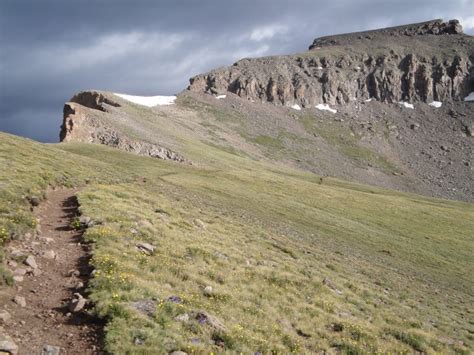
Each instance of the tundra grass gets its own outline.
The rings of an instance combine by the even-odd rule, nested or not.
[[[474,346],[472,317],[473,289],[473,247],[474,209],[472,204],[432,199],[324,178],[323,182],[316,176],[253,161],[210,146],[201,152],[205,159],[214,159],[211,165],[191,166],[136,156],[101,146],[77,144],[44,145],[2,134],[0,140],[1,163],[8,162],[10,169],[2,171],[2,189],[9,193],[1,196],[2,216],[19,209],[29,216],[28,205],[22,197],[35,187],[39,196],[48,185],[82,185],[79,197],[81,212],[98,223],[86,231],[85,238],[94,245],[92,263],[95,269],[89,290],[96,314],[107,319],[106,350],[112,353],[168,353],[179,349],[186,352],[307,353],[339,351],[345,353],[409,353],[415,351],[433,353],[469,352]],[[143,241],[157,247],[150,256],[136,247]],[[137,309],[137,303],[151,302],[153,310],[145,314]],[[37,175],[43,170],[51,174],[45,181]],[[196,143],[193,147],[199,151],[203,146]]]

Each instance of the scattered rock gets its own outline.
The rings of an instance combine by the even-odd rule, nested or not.
[[[45,251],[42,253],[42,257],[46,259],[52,260],[56,258],[56,253],[52,250],[47,250],[49,251]]]
[[[4,353],[14,355],[18,354],[18,347],[13,341],[11,337],[5,334],[1,330],[0,335],[0,353]]]
[[[18,268],[14,270],[13,273],[14,276],[25,276],[27,272],[27,270],[23,268]]]
[[[87,216],[81,216],[79,219],[80,224],[84,226],[89,226],[89,225],[91,222],[91,218]]]
[[[38,268],[38,266],[35,260],[34,256],[30,255],[25,259],[24,264],[31,267],[31,268],[36,269]]]
[[[29,201],[31,205],[35,207],[39,205],[40,204],[40,200],[39,198],[35,196],[32,196],[28,198]]]
[[[203,292],[205,296],[209,296],[208,297],[213,295],[213,290],[212,286],[207,286],[205,287]]]
[[[142,345],[146,342],[145,341],[142,337],[138,336],[137,335],[134,339],[134,345]]]
[[[10,321],[11,317],[10,313],[8,311],[4,310],[0,310],[0,322],[4,324],[8,323]]]
[[[178,296],[171,296],[167,298],[167,301],[172,302],[178,304],[180,304],[182,301],[180,297]]]
[[[205,229],[206,227],[205,223],[202,220],[198,219],[194,219],[193,223],[198,227],[202,229]]]
[[[15,283],[22,282],[23,282],[24,278],[25,277],[21,276],[15,275],[14,277],[13,275],[13,280]]]
[[[67,274],[70,277],[79,277],[80,275],[80,271],[75,269],[71,269],[73,270],[69,270]]]
[[[157,302],[153,300],[149,299],[147,300],[143,300],[135,301],[130,303],[130,306],[139,312],[151,318],[155,313],[157,306]]]
[[[139,250],[149,255],[151,255],[155,252],[156,248],[154,245],[148,243],[142,242],[140,244],[139,242],[136,246]]]
[[[41,355],[59,355],[61,351],[61,348],[56,346],[46,345],[44,345],[42,350]]]
[[[341,293],[343,292],[338,289],[336,287],[332,282],[330,279],[325,277],[322,283],[331,289],[336,293],[340,295],[343,294]]]
[[[11,267],[12,268],[16,268],[18,265],[18,263],[12,260],[9,260],[7,263],[7,265]]]
[[[26,307],[26,301],[24,297],[18,295],[13,298],[13,302],[17,304],[18,305],[23,308]]]
[[[73,313],[77,313],[81,311],[84,307],[86,305],[87,301],[80,293],[74,293],[74,297],[69,304],[68,309]]]
[[[179,315],[174,318],[176,321],[185,322],[189,321],[189,315],[186,313]]]
[[[173,351],[173,352],[169,354],[171,355],[187,355],[187,353],[182,351]]]
[[[204,312],[200,312],[196,313],[195,318],[201,325],[205,325],[206,324],[218,331],[226,332],[227,328],[222,324],[222,322],[215,317]]]
[[[416,130],[419,129],[420,125],[418,123],[414,123],[410,125],[410,127],[412,130]]]
[[[42,271],[39,269],[33,269],[32,274],[33,276],[37,277],[42,275]]]

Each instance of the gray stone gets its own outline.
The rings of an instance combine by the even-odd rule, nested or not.
[[[27,272],[27,270],[23,268],[18,268],[14,270],[13,273],[14,276],[25,276]]]
[[[56,346],[46,345],[44,345],[42,350],[41,355],[59,355],[61,351],[61,348]]]
[[[149,317],[153,317],[155,313],[157,306],[157,302],[154,300],[147,299],[149,300],[143,300],[135,301],[130,303],[130,306],[139,312]]]
[[[23,308],[26,307],[26,299],[22,296],[21,296],[18,295],[13,298],[13,302],[17,304],[18,305]]]
[[[189,321],[189,315],[186,313],[179,315],[174,318],[177,321],[181,322],[185,322]]]
[[[36,207],[37,206],[40,204],[40,200],[39,198],[35,196],[31,196],[30,198],[29,196],[29,201],[31,205]]]
[[[198,219],[194,219],[193,223],[198,227],[202,229],[205,229],[206,227],[205,223],[202,220]]]
[[[86,305],[87,301],[81,294],[75,292],[74,297],[69,304],[68,309],[69,307],[69,311],[73,313],[77,313],[81,311],[84,307]]]
[[[30,255],[25,259],[24,264],[31,267],[31,268],[36,269],[38,268],[38,266],[35,260],[34,256]]]
[[[195,316],[195,319],[202,325],[207,325],[211,327],[218,331],[226,332],[228,330],[227,329],[220,320],[213,316],[204,312],[197,312]]]
[[[212,286],[206,286],[204,289],[203,294],[204,292],[204,295],[208,296],[212,296],[213,294],[213,290]]]
[[[45,251],[42,253],[42,257],[49,260],[52,260],[56,258],[56,253],[52,250],[47,250],[49,251]]]
[[[23,282],[24,278],[23,276],[15,275],[14,277],[13,275],[13,280],[15,283],[22,282]]]
[[[173,352],[169,354],[171,355],[187,355],[187,353],[182,351],[173,351]]]
[[[4,334],[2,329],[0,329],[0,352],[3,352],[8,354],[17,355],[18,353],[18,347],[13,341],[11,337],[5,334]]]
[[[0,322],[4,324],[8,323],[10,321],[11,317],[10,313],[8,311],[4,310],[0,310]]]
[[[155,252],[156,248],[154,245],[148,243],[142,242],[141,242],[136,245],[136,246],[139,250],[149,255],[153,254]]]

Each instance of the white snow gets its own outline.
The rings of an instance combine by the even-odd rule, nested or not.
[[[442,106],[442,102],[438,101],[434,101],[428,104],[428,105],[433,107],[436,108],[440,108]]]
[[[301,108],[298,104],[294,104],[290,107],[293,109],[300,111],[301,109]]]
[[[117,96],[134,103],[145,106],[150,107],[166,105],[170,105],[175,104],[176,96],[138,96],[115,93],[113,94]]]
[[[316,109],[321,110],[329,111],[333,113],[337,113],[337,110],[335,109],[330,108],[329,105],[325,104],[319,104],[315,106]]]
[[[226,95],[220,95],[216,96],[216,99],[225,99],[226,97]]]
[[[471,92],[469,95],[464,98],[464,101],[474,101],[474,92]]]
[[[406,108],[413,109],[414,109],[414,105],[407,102],[397,102],[401,105]]]

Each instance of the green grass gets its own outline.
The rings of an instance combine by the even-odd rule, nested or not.
[[[215,146],[192,142],[188,149],[211,164],[187,165],[136,156],[101,146],[81,144],[43,145],[1,133],[0,138],[0,163],[9,165],[0,176],[0,228],[7,228],[8,237],[34,229],[25,195],[43,196],[48,185],[80,186],[79,199],[81,213],[103,223],[87,230],[85,237],[93,246],[92,263],[96,269],[89,290],[96,314],[107,319],[106,348],[110,353],[167,353],[176,349],[188,352],[307,353],[338,350],[345,353],[408,352],[417,351],[447,353],[468,351],[474,347],[472,316],[473,284],[470,276],[474,270],[472,254],[473,245],[474,209],[472,204],[432,199],[327,178],[320,185],[318,176],[251,160]],[[150,318],[133,308],[132,302],[156,299],[156,310]],[[154,244],[157,251],[152,255],[142,254],[135,245],[142,241]],[[215,317],[224,327],[214,326],[199,317],[199,312]],[[189,320],[182,322],[174,319],[187,313]],[[263,137],[259,144],[273,144],[273,140]],[[206,286],[212,286],[212,293],[203,292]]]
[[[331,145],[335,147],[344,155],[360,166],[365,168],[369,163],[377,167],[386,172],[394,172],[399,170],[394,165],[383,156],[368,148],[361,145],[359,140],[356,135],[348,128],[344,128],[330,121],[316,121],[315,116],[307,115],[302,118],[302,122],[305,128],[308,132],[317,134],[327,141]]]

